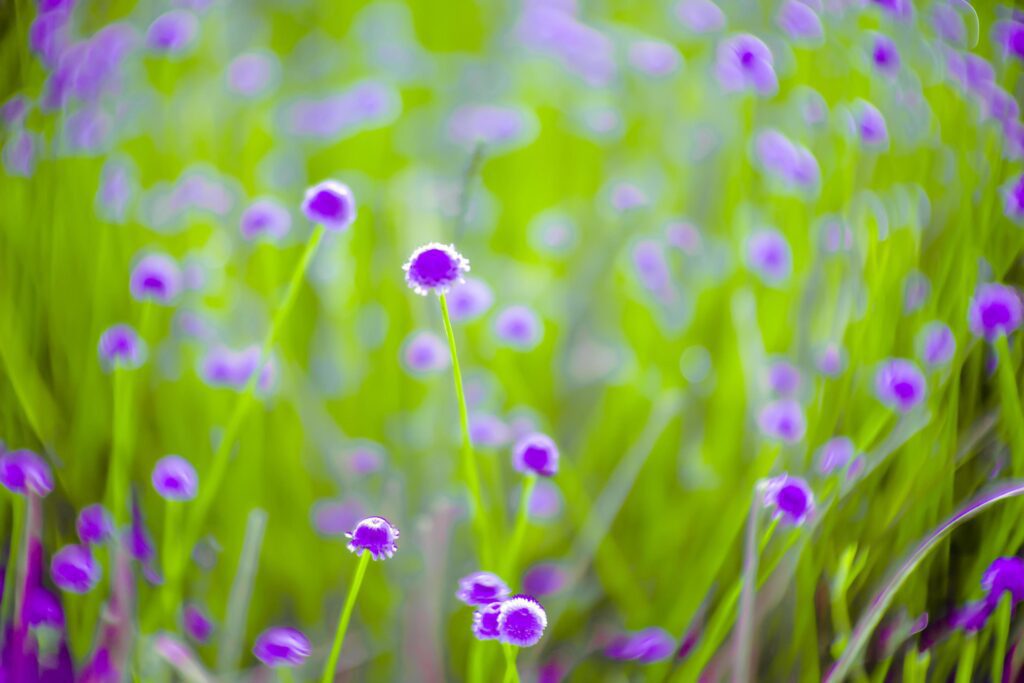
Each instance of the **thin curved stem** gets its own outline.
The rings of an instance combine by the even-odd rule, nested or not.
[[[519,677],[516,663],[517,649],[505,642],[502,647],[504,651],[506,660],[506,670],[504,678],[504,683],[519,683]]]
[[[356,599],[372,554],[364,550],[361,555],[345,604],[341,613],[332,648],[321,678],[322,683],[331,683],[334,678],[348,625],[350,621]]]
[[[748,520],[739,611],[737,619],[737,630],[734,647],[734,656],[733,683],[748,683],[751,679],[753,635],[759,554],[758,533],[759,511],[756,488]]]

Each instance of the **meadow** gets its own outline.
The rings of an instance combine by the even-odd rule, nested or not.
[[[0,683],[287,681],[561,682],[1024,681],[1024,413],[1022,407],[1024,128],[1021,119],[1024,13],[994,0],[371,0],[9,0],[0,3]]]

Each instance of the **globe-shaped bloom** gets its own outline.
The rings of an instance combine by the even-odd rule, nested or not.
[[[299,630],[288,627],[271,627],[262,632],[256,639],[252,651],[256,658],[266,666],[273,668],[282,667],[295,667],[303,663],[309,656],[312,650],[308,638]]]
[[[358,556],[365,551],[370,553],[374,561],[392,557],[397,550],[396,541],[400,538],[399,530],[382,517],[370,517],[360,521],[355,527],[353,531],[346,534],[349,541],[347,548]]]
[[[198,492],[198,476],[195,469],[189,461],[177,455],[170,455],[162,458],[157,462],[152,473],[152,484],[159,495],[168,501],[187,501],[193,499]]]
[[[773,56],[767,45],[761,39],[749,34],[738,34],[723,41],[718,47],[715,70],[718,80],[725,91],[739,91],[752,90],[763,96],[774,95],[778,89],[778,81],[773,65]]]
[[[799,392],[801,381],[801,374],[799,369],[789,361],[781,360],[771,364],[767,372],[767,381],[768,387],[775,395],[783,397],[792,396]]]
[[[522,581],[523,589],[532,595],[541,597],[556,593],[566,586],[568,579],[568,574],[559,564],[548,562],[536,564],[524,573]]]
[[[757,419],[759,428],[764,435],[770,438],[792,444],[798,442],[803,439],[806,429],[806,423],[802,407],[797,401],[790,399],[781,399],[767,404],[760,411]]]
[[[814,496],[806,481],[798,477],[793,477],[787,474],[783,474],[761,482],[759,488],[763,504],[771,513],[773,517],[793,525],[800,525],[814,512]]]
[[[536,313],[526,306],[518,305],[513,305],[502,310],[494,320],[494,330],[497,337],[502,343],[517,350],[525,351],[533,349],[540,343],[543,333],[543,326]]]
[[[255,97],[267,91],[268,87],[272,84],[279,65],[272,54],[259,52],[251,52],[238,55],[228,66],[226,79],[229,89],[241,96],[250,98]]]
[[[1004,592],[1010,592],[1013,604],[1024,601],[1024,559],[1017,557],[1001,557],[993,561],[983,574],[981,582],[983,589],[987,592],[986,600],[994,604],[998,603]]]
[[[46,496],[53,488],[53,477],[49,466],[44,459],[37,454],[27,449],[5,452],[0,457],[0,483],[11,492],[22,495],[29,495]]]
[[[414,251],[403,267],[407,284],[419,294],[425,295],[431,292],[440,295],[446,293],[456,285],[462,283],[465,275],[470,269],[469,261],[456,251],[453,245],[446,245],[438,243],[429,243]]]
[[[182,290],[183,284],[182,273],[176,261],[166,254],[158,253],[149,253],[138,260],[131,274],[130,281],[130,290],[133,297],[140,301],[152,301],[159,304],[167,305],[173,303]]]
[[[467,605],[476,606],[485,606],[495,602],[499,602],[509,595],[509,588],[502,579],[493,573],[482,571],[478,571],[459,579],[459,587],[456,593],[456,597]]]
[[[1009,335],[1019,327],[1024,317],[1024,307],[1016,290],[1009,286],[996,283],[979,285],[970,302],[968,310],[968,323],[972,333],[991,342],[996,340],[1001,335]]]
[[[789,243],[780,231],[770,228],[763,228],[753,232],[747,240],[746,247],[746,260],[749,268],[767,284],[779,284],[788,279],[792,271],[792,257]]]
[[[168,54],[177,54],[186,51],[195,41],[199,28],[199,22],[193,13],[183,10],[172,10],[161,15],[152,22],[147,30],[146,41],[149,48],[156,52]]]
[[[925,365],[933,368],[945,365],[951,361],[956,351],[956,340],[950,328],[942,322],[934,321],[927,325],[919,332],[917,341],[918,355]]]
[[[87,593],[98,583],[102,573],[101,565],[95,561],[87,547],[76,545],[67,545],[55,553],[51,559],[51,577],[55,585],[63,591],[74,593]]]
[[[264,239],[276,241],[287,235],[291,227],[291,215],[282,203],[272,198],[261,198],[253,201],[244,211],[241,217],[240,226],[242,236],[248,240]]]
[[[923,401],[926,390],[926,380],[914,361],[898,358],[885,361],[878,367],[875,377],[875,388],[877,396],[882,403],[901,412],[908,412]]]
[[[426,331],[422,331],[412,334],[405,343],[402,355],[405,366],[415,374],[425,374],[443,370],[450,366],[450,356],[448,348],[444,340],[434,333]]]
[[[861,100],[855,104],[853,111],[854,123],[858,137],[865,147],[878,149],[887,147],[889,138],[885,119],[881,112],[871,103]]]
[[[499,623],[499,617],[501,610],[501,602],[494,602],[481,607],[474,612],[472,629],[475,637],[479,640],[495,640],[500,638]]]
[[[513,465],[516,470],[525,474],[529,473],[549,477],[557,473],[559,460],[559,452],[557,446],[551,438],[541,433],[532,433],[524,436],[518,440],[513,449]]]
[[[492,305],[494,298],[492,290],[484,281],[474,278],[466,278],[464,282],[454,285],[447,294],[447,299],[452,321],[457,322],[470,321],[484,314]]]
[[[76,522],[76,531],[81,542],[87,546],[94,544],[102,544],[112,537],[114,528],[112,517],[103,505],[97,503],[85,507],[80,510]]]
[[[831,439],[821,446],[817,454],[817,468],[820,473],[826,475],[844,467],[854,458],[856,452],[854,444],[848,437],[839,436]]]
[[[498,633],[501,641],[519,647],[529,647],[535,645],[541,638],[547,625],[547,619],[545,609],[533,598],[526,595],[516,595],[500,603],[498,618]]]
[[[893,41],[887,36],[880,34],[876,34],[873,39],[871,46],[871,62],[875,69],[884,75],[891,76],[897,73],[900,67],[900,57],[898,49]]]
[[[116,368],[133,369],[139,367],[146,359],[146,345],[134,328],[126,324],[115,324],[104,331],[101,335],[98,346],[99,356],[103,367],[109,369]]]
[[[335,180],[326,180],[306,190],[302,206],[302,212],[307,219],[322,226],[328,230],[338,232],[346,229],[356,220],[357,210],[354,198],[348,186]]]

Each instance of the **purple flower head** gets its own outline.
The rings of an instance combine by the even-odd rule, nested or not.
[[[785,185],[797,189],[808,190],[816,187],[820,179],[820,168],[816,159],[806,148],[791,141],[777,130],[767,129],[757,136],[754,149],[758,162],[765,172],[780,181]]]
[[[486,143],[489,147],[513,142],[527,134],[530,128],[530,119],[521,111],[512,107],[489,105],[468,105],[456,109],[452,114],[447,124],[448,137],[455,142],[465,145],[474,145],[478,143]]]
[[[37,454],[27,449],[4,452],[0,457],[0,483],[11,492],[22,495],[33,495],[44,497],[53,489],[53,477],[49,466],[44,459]]]
[[[566,571],[559,565],[555,563],[539,563],[530,568],[522,577],[523,589],[533,595],[541,597],[559,592],[565,585],[568,579]]]
[[[955,628],[960,629],[968,633],[975,633],[983,629],[996,606],[985,599],[967,605],[954,611],[950,618],[950,625]]]
[[[758,427],[766,437],[792,444],[802,440],[806,430],[806,425],[803,411],[799,403],[790,399],[781,399],[767,404],[758,415]]]
[[[676,71],[682,63],[682,58],[678,50],[670,44],[655,40],[639,40],[629,45],[628,56],[630,64],[638,71],[653,77],[664,77]]]
[[[217,345],[208,349],[202,361],[199,371],[204,381],[213,386],[232,388],[239,391],[245,388],[259,365],[262,352],[257,344],[239,350]],[[272,388],[276,374],[276,366],[273,356],[260,368],[257,380],[257,389],[266,393]]]
[[[506,445],[511,438],[511,432],[508,426],[500,417],[487,413],[476,413],[470,416],[469,425],[471,440],[474,445],[486,447],[500,447]]]
[[[199,643],[205,643],[209,638],[213,629],[213,624],[203,609],[197,605],[190,604],[185,607],[183,614],[183,619],[184,629],[188,636]]]
[[[952,5],[943,3],[935,3],[932,7],[931,23],[934,30],[942,40],[955,45],[962,45],[966,39],[966,28],[962,16]]]
[[[157,17],[149,26],[146,36],[146,45],[155,52],[173,55],[183,53],[191,47],[197,36],[199,28],[199,23],[195,15],[190,12],[182,10],[172,10]]]
[[[726,21],[724,13],[712,0],[681,0],[675,7],[675,15],[684,27],[695,33],[700,34],[714,32],[724,28]]]
[[[243,212],[240,226],[243,237],[248,240],[264,238],[272,241],[276,241],[287,235],[291,227],[291,216],[287,209],[277,200],[270,198],[261,198],[252,202]]]
[[[517,472],[525,473],[531,473],[546,477],[550,477],[557,473],[559,460],[559,451],[552,439],[542,433],[531,433],[520,438],[515,445],[513,451],[513,465]]]
[[[982,109],[985,116],[999,122],[1005,126],[1015,124],[1020,115],[1020,106],[1014,95],[995,83],[983,85],[980,90]]]
[[[926,390],[926,381],[921,371],[913,361],[899,358],[895,358],[882,362],[875,373],[875,388],[877,396],[882,403],[901,412],[908,412],[923,401]]]
[[[406,340],[402,354],[405,365],[412,372],[418,374],[425,374],[445,370],[450,364],[450,357],[447,345],[438,335],[427,331],[422,331],[413,334]]]
[[[25,610],[27,614],[28,625],[33,628],[40,628],[63,629],[65,622],[65,616],[59,599],[47,590],[39,587],[33,587],[26,596]]]
[[[665,258],[665,250],[660,242],[650,239],[645,239],[638,242],[633,249],[633,265],[641,282],[646,289],[656,294],[660,294],[670,287],[671,276],[668,264]]]
[[[355,500],[336,501],[332,500],[322,500],[315,503],[311,512],[313,525],[317,532],[324,536],[331,537],[343,536],[359,522],[365,515],[365,510],[362,504]]]
[[[102,544],[112,537],[114,528],[112,517],[102,504],[97,503],[82,508],[78,515],[76,523],[76,531],[81,542],[86,546],[94,544]]]
[[[763,228],[755,231],[749,236],[746,242],[746,261],[749,268],[767,284],[781,284],[788,279],[792,271],[792,257],[789,243],[780,232],[772,228]]]
[[[787,474],[783,474],[763,481],[758,485],[764,506],[771,511],[773,518],[778,519],[793,525],[801,525],[814,512],[814,496],[806,481],[798,477],[793,477]]]
[[[130,290],[133,297],[140,301],[152,301],[159,304],[168,305],[172,303],[181,292],[183,285],[181,271],[176,261],[166,254],[158,253],[149,253],[140,258],[132,271],[130,279]]]
[[[101,565],[95,561],[87,547],[76,545],[66,545],[54,554],[51,560],[51,577],[55,585],[63,591],[75,593],[87,593],[97,584],[101,576],[102,570]]]
[[[904,308],[905,312],[910,313],[917,311],[925,304],[931,291],[931,284],[927,276],[920,272],[915,271],[909,274],[904,281]]]
[[[295,667],[301,664],[311,653],[311,646],[307,637],[299,630],[288,627],[271,627],[262,632],[257,638],[253,647],[253,653],[257,659],[265,665],[272,668],[281,667]]]
[[[478,640],[495,640],[500,638],[499,625],[499,617],[501,610],[501,602],[493,602],[474,611],[472,629],[475,636]]]
[[[104,331],[100,338],[98,347],[101,364],[107,369],[119,368],[134,369],[142,365],[146,357],[146,344],[139,336],[133,327],[127,324],[115,324]]]
[[[970,330],[975,336],[982,337],[992,343],[1001,335],[1009,335],[1019,327],[1024,316],[1024,310],[1020,297],[1015,289],[1006,285],[996,283],[980,284],[971,300],[968,309],[968,321]]]
[[[89,154],[101,151],[110,136],[112,128],[112,123],[108,115],[102,111],[94,108],[82,108],[67,117],[64,122],[64,135],[70,149]]]
[[[538,480],[528,502],[528,511],[531,519],[549,519],[557,517],[560,513],[562,508],[562,497],[559,489],[551,480]]]
[[[445,245],[438,243],[429,243],[414,251],[403,267],[407,284],[417,293],[425,296],[430,292],[440,295],[445,294],[457,284],[463,283],[465,274],[470,270],[469,261],[456,251],[453,245]]]
[[[888,135],[886,122],[882,114],[875,106],[868,102],[861,100],[855,104],[853,111],[853,120],[857,136],[865,147],[880,149],[888,146]]]
[[[611,190],[611,203],[613,208],[619,212],[625,212],[645,207],[650,203],[649,198],[642,188],[630,182],[619,182],[614,185]]]
[[[229,64],[227,71],[227,81],[229,89],[236,93],[245,97],[255,97],[266,91],[273,81],[275,74],[279,67],[275,57],[270,54],[259,52],[253,52],[240,55]]]
[[[1010,592],[1013,604],[1024,602],[1024,559],[1016,557],[1002,557],[994,560],[983,574],[981,582],[983,589],[987,592],[986,600],[994,605],[998,603],[1004,592]]]
[[[198,494],[198,476],[195,469],[189,461],[177,455],[168,455],[158,461],[154,467],[151,478],[154,488],[161,497],[169,501],[190,501]]]
[[[525,595],[516,595],[500,603],[500,610],[498,616],[498,629],[501,641],[519,647],[529,647],[535,645],[541,638],[547,625],[547,617],[544,608],[532,597]]]
[[[665,239],[667,244],[689,255],[693,255],[700,251],[702,244],[702,240],[700,231],[698,227],[690,223],[681,221],[675,221],[665,225]]]
[[[369,552],[374,560],[380,560],[392,557],[397,550],[396,542],[399,537],[399,530],[382,517],[370,517],[360,521],[355,527],[353,531],[346,534],[350,541],[347,546],[350,551],[358,555],[365,551]]]
[[[506,308],[497,315],[494,322],[494,330],[499,340],[506,345],[522,351],[530,350],[534,348],[540,343],[543,333],[542,323],[537,316],[530,308],[520,305],[514,305]]]
[[[474,278],[466,278],[462,283],[456,284],[449,291],[447,297],[451,319],[456,322],[470,321],[482,315],[491,307],[494,297],[491,289],[484,281]]]
[[[350,450],[347,454],[347,463],[350,471],[359,476],[366,476],[380,471],[384,465],[386,458],[385,449],[377,443],[367,442]]]
[[[880,34],[875,34],[872,41],[870,51],[871,62],[874,68],[880,73],[887,76],[892,76],[899,72],[901,62],[900,55],[895,43],[887,36]]]
[[[912,17],[913,7],[910,0],[871,0],[869,2],[887,13],[893,18],[899,20],[904,20]]]
[[[675,641],[666,630],[656,627],[651,627],[635,633],[625,633],[613,639],[605,649],[605,654],[610,658],[622,661],[638,661],[645,664],[653,663],[664,660],[672,656],[676,651]]]
[[[35,167],[36,139],[32,134],[24,131],[17,131],[11,135],[3,148],[3,160],[5,168],[10,175],[17,177],[31,177]]]
[[[818,351],[816,361],[818,370],[822,374],[828,377],[833,377],[839,375],[845,368],[845,354],[841,346],[836,343],[829,343]]]
[[[814,43],[820,41],[824,34],[821,21],[816,12],[810,7],[799,0],[787,0],[782,4],[777,17],[777,24],[792,40]]]
[[[509,588],[502,579],[493,573],[482,571],[478,571],[459,579],[459,588],[456,593],[456,597],[461,601],[470,606],[485,606],[495,602],[499,602],[509,595]]]
[[[348,186],[335,180],[326,180],[306,190],[301,208],[304,215],[308,220],[321,225],[329,231],[344,231],[355,221],[357,214],[357,210],[354,198]]]
[[[1007,217],[1016,222],[1020,222],[1024,221],[1024,173],[1003,187],[1004,211]]]
[[[950,328],[945,323],[934,321],[925,326],[918,334],[917,343],[918,355],[925,365],[931,367],[937,367],[949,363],[955,355],[956,347],[956,340]]]
[[[764,97],[774,95],[779,88],[773,65],[773,56],[766,44],[758,38],[749,34],[737,34],[721,42],[718,49],[715,69],[718,80],[723,89],[730,92],[753,90]]]
[[[992,34],[993,42],[1000,47],[1005,55],[1011,56],[1019,60],[1024,60],[1024,23],[1017,18],[1006,20],[995,22]]]
[[[827,475],[846,466],[855,456],[855,446],[848,437],[840,436],[831,439],[821,446],[816,457],[818,471],[823,475]]]
[[[800,390],[801,374],[798,368],[787,361],[782,360],[772,363],[767,372],[767,380],[768,386],[771,392],[778,396],[787,397],[795,394]]]

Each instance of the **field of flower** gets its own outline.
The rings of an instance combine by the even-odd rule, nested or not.
[[[1024,415],[1021,397],[1024,223],[1024,14],[995,0],[511,0],[6,0],[0,17],[0,683],[225,681],[582,682],[1024,681]]]

